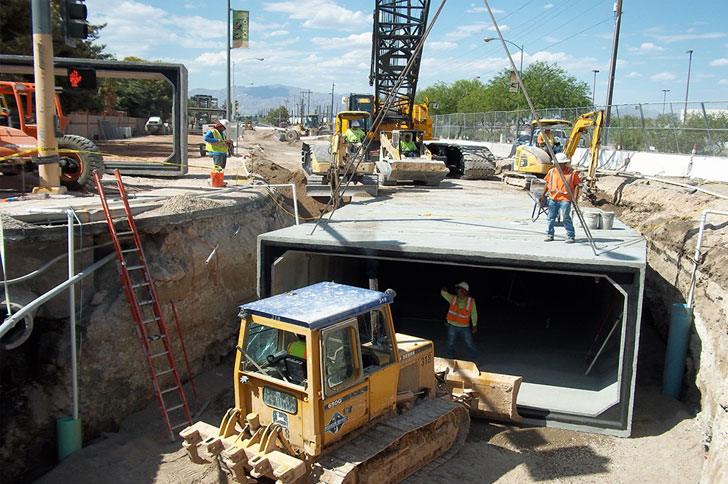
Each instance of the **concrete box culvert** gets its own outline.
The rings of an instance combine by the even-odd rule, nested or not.
[[[368,288],[370,278],[377,278],[380,291],[392,287],[397,293],[393,306],[396,330],[434,340],[436,356],[445,356],[447,303],[439,294],[440,287],[468,281],[480,315],[476,339],[479,355],[476,361],[481,370],[524,376],[518,399],[519,413],[530,423],[623,436],[630,435],[646,255],[644,239],[616,221],[613,231],[601,231],[596,243],[601,255],[594,255],[577,228],[578,245],[544,243],[545,222],[520,223],[520,216],[530,213],[530,201],[524,192],[501,194],[490,211],[474,201],[459,200],[458,210],[434,216],[426,206],[407,205],[409,197],[399,192],[398,197],[372,207],[355,203],[337,211],[326,227],[312,232],[313,224],[287,228],[258,236],[258,290],[261,298],[320,281],[334,281]],[[439,206],[454,206],[452,200]],[[463,350],[458,357],[469,359]],[[447,191],[435,192],[446,197]]]

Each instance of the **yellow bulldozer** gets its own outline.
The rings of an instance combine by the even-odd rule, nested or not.
[[[531,182],[538,177],[543,177],[554,166],[546,146],[541,147],[537,146],[538,124],[535,120],[531,122],[530,141],[517,147],[514,157],[512,171],[508,171],[502,174],[502,178],[506,183],[529,189]],[[596,180],[595,175],[601,143],[601,138],[604,121],[604,110],[599,110],[581,114],[573,124],[570,134],[563,144],[556,140],[551,150],[555,152],[562,151],[571,160],[586,129],[593,128],[591,142],[589,148],[589,156],[590,162],[586,179],[587,187],[587,192],[593,191]],[[545,129],[555,129],[559,127],[572,125],[570,121],[559,119],[543,119],[539,121]],[[540,138],[545,143],[551,143],[547,135]]]
[[[306,192],[308,196],[327,201],[333,193],[339,193],[339,186],[349,183],[342,196],[351,196],[357,194],[366,193],[376,197],[378,193],[378,176],[375,172],[375,164],[362,152],[364,143],[356,143],[348,142],[344,135],[354,121],[364,122],[369,119],[370,113],[362,111],[342,111],[337,114],[336,123],[336,129],[330,140],[314,141],[309,141],[302,144],[302,167],[307,176]]]
[[[470,413],[510,421],[520,421],[515,405],[521,378],[480,372],[473,362],[435,358],[432,342],[419,337],[396,333],[390,307],[396,294],[390,290],[382,292],[329,282],[322,282],[240,306],[241,323],[234,372],[235,406],[227,411],[218,428],[200,421],[180,432],[191,461],[202,465],[219,459],[220,465],[239,483],[275,481],[280,484],[315,483],[398,483],[436,459],[450,457],[462,446],[469,430]]]

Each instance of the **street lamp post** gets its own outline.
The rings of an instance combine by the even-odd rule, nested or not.
[[[510,44],[520,50],[520,60],[519,77],[523,76],[522,75],[523,69],[523,56],[524,54],[523,45],[518,45],[513,42],[503,39],[504,41],[505,42]],[[499,40],[496,38],[485,38],[484,41],[485,43],[495,40]],[[518,87],[519,93],[520,91],[520,82]]]
[[[670,89],[662,89],[663,95],[663,115],[665,114],[665,110],[666,98],[667,93],[670,92]]]
[[[687,109],[688,99],[689,87],[691,67],[691,62],[692,58],[693,50],[687,50],[686,53],[689,54],[689,61],[687,77],[686,94],[685,98],[684,113],[684,117],[683,122],[685,123],[687,120]]]
[[[592,97],[592,101],[593,109],[595,106],[595,93],[596,83],[597,73],[601,72],[600,71],[596,69],[592,70],[592,72],[594,73],[593,88]]]

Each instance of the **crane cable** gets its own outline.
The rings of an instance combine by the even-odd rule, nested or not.
[[[423,47],[426,40],[445,4],[447,0],[442,0],[442,2],[411,56],[393,88],[388,94],[382,106],[378,111],[372,123],[371,133],[377,133],[386,115],[385,114],[392,105],[401,86],[404,81],[416,62],[415,60],[420,58]],[[345,183],[343,189],[340,188],[342,184],[337,177],[332,188],[333,193],[323,212],[319,217],[311,232],[312,235],[322,221],[330,205],[332,208],[326,221],[328,223],[339,205],[339,201],[343,197],[346,190],[352,181],[357,169],[363,160],[373,139],[373,136],[362,143],[357,152],[352,159],[348,161],[344,169],[344,173]],[[375,103],[379,100],[375,99]]]
[[[491,18],[495,29],[510,63],[513,72],[515,72],[519,84],[531,111],[534,120],[542,133],[544,128],[536,110],[522,80],[520,72],[517,69],[508,49],[497,22],[496,21],[487,0],[483,0]],[[554,167],[565,187],[579,220],[588,239],[595,256],[599,255],[591,233],[577,204],[569,183],[567,181],[559,164],[555,162],[556,158],[552,147],[550,143],[544,143],[552,160],[554,160]]]

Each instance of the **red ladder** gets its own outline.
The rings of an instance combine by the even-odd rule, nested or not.
[[[119,231],[115,226],[99,175],[94,171],[94,177],[118,260],[117,265],[132,316],[136,324],[137,332],[151,375],[156,396],[171,438],[175,440],[175,429],[192,425],[192,419],[171,349],[169,337],[151,276],[147,266],[139,237],[119,171],[115,170],[116,182],[124,208],[125,217],[117,220],[120,225],[126,220],[126,227]],[[174,412],[183,412],[184,420],[179,423],[173,423],[170,415]]]

